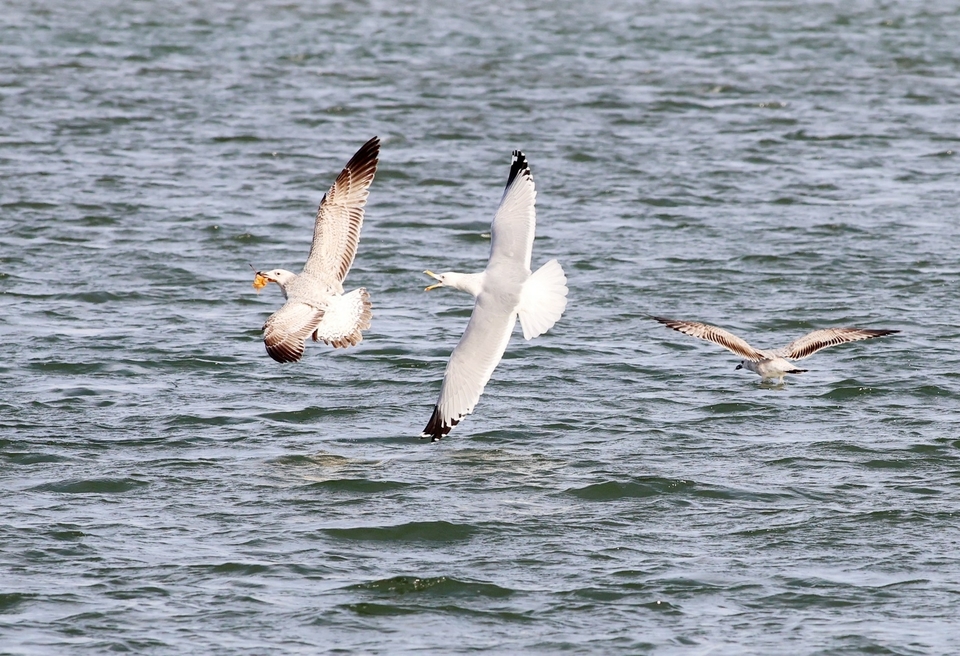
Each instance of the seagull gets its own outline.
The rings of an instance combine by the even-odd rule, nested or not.
[[[449,287],[470,293],[476,300],[469,322],[447,365],[438,401],[421,436],[438,442],[464,417],[472,412],[493,372],[503,355],[518,318],[525,338],[529,341],[549,330],[561,316],[567,305],[566,276],[557,260],[550,260],[532,274],[530,267],[536,220],[535,206],[536,192],[529,165],[522,152],[514,151],[505,191],[492,223],[490,256],[485,270],[479,273],[423,272],[438,281],[425,290]]]
[[[756,349],[741,338],[721,328],[703,323],[652,316],[651,318],[681,333],[717,344],[744,358],[734,369],[746,369],[760,375],[763,382],[777,379],[781,385],[785,375],[804,373],[809,370],[796,368],[790,361],[806,358],[823,349],[849,342],[875,338],[901,332],[897,330],[850,328],[830,328],[816,330],[776,350],[764,350]]]
[[[267,353],[275,360],[282,363],[299,361],[303,354],[307,337],[340,348],[356,345],[363,341],[361,332],[369,328],[372,315],[370,298],[365,288],[359,288],[344,295],[342,283],[353,262],[358,245],[369,188],[377,169],[380,141],[378,137],[373,137],[362,146],[350,160],[322,199],[317,212],[311,249],[302,272],[297,274],[281,269],[256,273],[253,285],[257,291],[271,282],[278,284],[287,303],[269,317],[263,326],[263,338]]]

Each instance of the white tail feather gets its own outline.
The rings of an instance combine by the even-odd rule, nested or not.
[[[313,333],[313,341],[322,341],[337,348],[345,348],[359,344],[363,340],[361,332],[368,329],[371,324],[372,308],[369,296],[365,288],[360,288],[341,296],[333,296],[328,299],[328,305],[322,319]]]
[[[551,328],[562,315],[566,307],[568,290],[566,286],[566,275],[556,259],[547,262],[529,277],[521,289],[518,314],[525,339],[530,340],[542,334]]]

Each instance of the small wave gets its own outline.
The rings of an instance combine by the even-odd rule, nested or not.
[[[764,406],[754,403],[730,402],[721,402],[704,406],[703,410],[707,411],[713,414],[733,414],[759,412],[763,410]]]
[[[244,134],[237,135],[217,136],[210,139],[214,143],[256,143],[262,141],[262,139],[254,135]]]
[[[431,521],[429,522],[411,522],[392,526],[370,527],[336,528],[322,529],[326,534],[335,538],[352,541],[415,542],[454,542],[468,539],[478,531],[473,525],[455,524],[445,521]]]
[[[70,459],[52,454],[40,453],[6,453],[2,455],[10,464],[28,465],[32,464],[67,461]]]
[[[267,573],[271,570],[270,566],[257,563],[224,562],[216,565],[203,566],[211,572],[221,574],[240,574],[249,576]]]
[[[397,576],[391,578],[375,580],[350,586],[346,589],[375,592],[386,595],[426,594],[439,596],[466,597],[473,598],[479,596],[493,598],[504,598],[512,595],[517,591],[489,583],[461,580],[447,576],[431,577]]]
[[[74,479],[63,481],[47,483],[36,486],[31,490],[77,494],[119,494],[147,486],[148,482],[125,478],[101,478],[80,480]]]
[[[293,466],[302,465],[337,466],[347,465],[353,461],[349,458],[335,454],[319,453],[313,456],[303,455],[286,455],[275,458],[271,462],[276,464]]]
[[[384,604],[364,602],[345,605],[347,608],[360,615],[367,616],[382,616],[418,614],[422,610],[407,608],[390,604]]]
[[[765,607],[792,608],[800,609],[821,608],[839,608],[863,605],[860,599],[845,599],[836,595],[807,593],[785,592],[761,598],[760,603]]]
[[[819,398],[831,400],[841,400],[878,394],[880,391],[874,388],[852,384],[841,384],[841,386],[835,388],[823,394],[821,394]]]
[[[9,593],[0,593],[0,612],[9,612],[13,610],[18,606],[32,598],[32,595],[15,592],[11,592]]]
[[[874,459],[863,463],[863,466],[869,469],[885,470],[890,469],[896,470],[901,469],[910,469],[916,467],[918,463],[911,459],[895,458],[893,459]]]
[[[409,484],[396,481],[384,480],[374,480],[359,478],[353,478],[351,479],[331,479],[309,483],[306,487],[330,491],[362,493],[366,494],[387,492],[400,490],[411,486]]]
[[[957,397],[956,393],[943,387],[935,385],[922,385],[915,390],[914,393],[919,396],[934,397]]]
[[[580,488],[570,488],[565,491],[578,498],[589,500],[612,500],[628,498],[643,498],[692,490],[696,484],[692,481],[668,479],[650,477],[636,481],[608,481],[601,483],[593,484]]]
[[[317,406],[310,406],[297,410],[261,413],[260,417],[274,421],[285,423],[291,423],[298,424],[322,419],[326,417],[335,416],[346,416],[360,413],[361,410],[354,408],[336,408],[334,409]]]
[[[248,417],[243,417],[220,415],[207,416],[191,415],[180,415],[167,420],[166,424],[171,427],[213,426],[226,426],[249,423],[254,421]]]

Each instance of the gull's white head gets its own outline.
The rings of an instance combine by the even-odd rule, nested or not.
[[[757,370],[757,363],[753,361],[749,360],[741,360],[740,364],[735,367],[735,370],[745,369],[755,373],[759,373]]]
[[[446,272],[439,274],[434,273],[430,271],[423,272],[438,281],[437,283],[426,287],[426,291],[442,287],[449,287],[469,293],[476,298],[481,292],[485,275],[483,272],[470,274],[451,272]]]
[[[276,269],[267,272],[256,271],[253,285],[257,292],[271,282],[277,283],[285,293],[285,285],[297,276],[288,270]]]

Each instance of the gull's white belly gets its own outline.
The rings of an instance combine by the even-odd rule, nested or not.
[[[770,358],[772,359],[763,360],[753,363],[748,364],[753,365],[747,367],[759,375],[765,380],[772,379],[779,379],[789,372],[795,371],[797,368],[795,364],[783,358]]]

